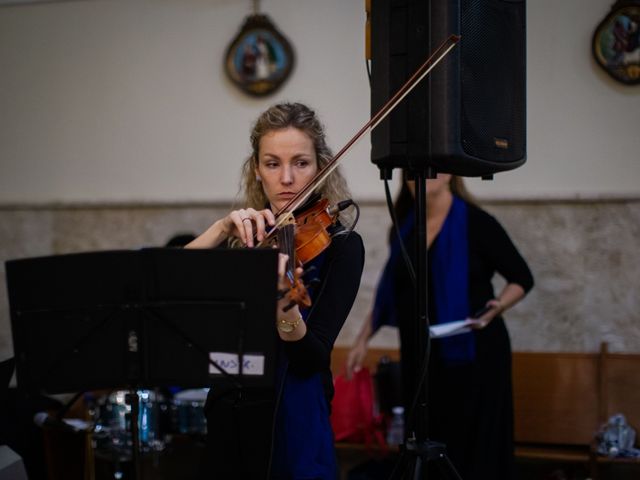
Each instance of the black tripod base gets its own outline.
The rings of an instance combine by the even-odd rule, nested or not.
[[[407,443],[401,446],[401,455],[400,464],[404,466],[400,471],[400,476],[393,476],[393,480],[400,479],[427,480],[427,463],[431,461],[435,461],[441,479],[448,479],[463,480],[446,454],[446,446],[441,443],[429,440],[418,442],[414,440],[407,440]]]

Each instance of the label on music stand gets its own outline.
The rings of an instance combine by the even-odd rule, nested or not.
[[[211,361],[216,364],[228,374],[238,375],[240,362],[237,354],[224,352],[210,352],[209,356]],[[243,354],[243,375],[261,376],[264,375],[264,355],[256,354]],[[209,374],[214,375],[223,375],[213,364],[209,364]]]

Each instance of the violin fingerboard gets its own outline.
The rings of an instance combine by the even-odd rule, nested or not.
[[[295,266],[295,249],[294,224],[288,224],[279,228],[277,233],[278,245],[280,252],[289,256],[287,267],[287,271],[292,271]]]

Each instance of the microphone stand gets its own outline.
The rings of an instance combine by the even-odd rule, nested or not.
[[[430,337],[428,313],[428,264],[426,211],[427,203],[426,178],[436,178],[436,172],[432,167],[410,170],[415,180],[415,217],[416,233],[415,254],[416,266],[415,271],[416,279],[414,304],[415,308],[415,318],[412,325],[411,346],[403,345],[402,361],[412,360],[416,362],[416,376],[413,380],[412,388],[414,404],[410,409],[405,430],[405,442],[401,447],[400,463],[408,464],[413,471],[411,479],[416,480],[427,480],[428,475],[425,463],[437,459],[437,465],[441,473],[446,477],[458,480],[462,479],[447,455],[445,445],[428,439],[428,370]],[[418,360],[424,357],[424,363]],[[409,351],[411,355],[403,355]],[[397,477],[392,474],[392,480]]]
[[[125,402],[131,405],[131,427],[132,445],[131,449],[132,457],[133,479],[143,479],[142,474],[140,442],[139,417],[140,407],[139,409],[140,399],[136,388],[131,388],[125,397]]]

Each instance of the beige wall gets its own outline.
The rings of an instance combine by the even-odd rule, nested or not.
[[[615,202],[512,202],[487,204],[486,208],[502,222],[528,261],[536,279],[536,286],[527,298],[506,315],[514,346],[516,350],[570,351],[596,351],[601,340],[609,341],[612,351],[640,352],[640,297],[636,291],[640,281],[640,256],[637,252],[637,240],[640,236],[640,201]],[[132,248],[163,245],[174,233],[184,231],[199,232],[225,211],[224,206],[204,205],[187,207],[157,206],[51,208],[10,210],[0,210],[0,259],[95,250]],[[387,255],[386,236],[388,225],[386,207],[378,202],[362,205],[362,216],[357,229],[365,240],[366,264],[361,286],[354,308],[338,340],[340,345],[349,345],[354,338],[370,306],[378,276]],[[11,354],[7,301],[4,292],[0,297],[0,359]],[[374,339],[374,345],[385,346],[398,345],[394,329],[386,329]],[[0,290],[4,291],[4,274],[0,281]]]
[[[83,0],[0,8],[0,203],[150,201],[227,201],[236,194],[238,163],[248,153],[247,132],[256,114],[274,101],[299,100],[315,106],[326,124],[332,146],[343,145],[369,117],[369,90],[364,61],[364,0],[262,0],[261,5],[296,47],[297,65],[289,82],[273,97],[253,100],[232,87],[221,69],[224,51],[253,5],[249,0]],[[535,0],[527,2],[528,164],[502,176],[492,185],[474,182],[473,190],[487,198],[589,198],[640,194],[640,137],[637,133],[640,89],[617,84],[596,66],[590,54],[591,35],[611,5],[600,0]],[[377,173],[368,160],[368,144],[365,139],[345,162],[346,172],[358,199],[383,199]]]

